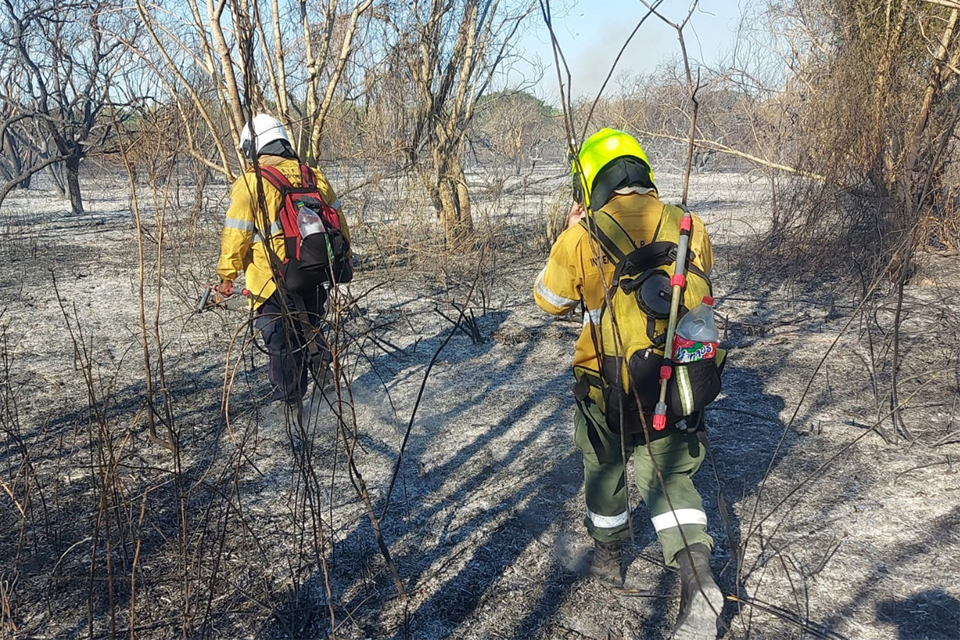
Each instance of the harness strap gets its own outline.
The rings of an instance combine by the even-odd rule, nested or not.
[[[284,196],[291,194],[309,194],[318,198],[322,205],[327,205],[319,191],[314,175],[311,169],[306,165],[300,164],[301,186],[293,186],[287,177],[275,167],[264,165],[259,166],[262,176]]]
[[[655,241],[636,249],[626,256],[625,260],[617,267],[621,269],[626,269],[632,266],[644,269],[649,268],[663,266],[675,262],[677,246],[676,244],[668,241]]]
[[[303,164],[300,164],[301,182],[301,187],[310,189],[312,191],[316,190],[316,184],[312,170],[307,166]]]
[[[670,205],[664,205],[660,222],[654,235],[654,242],[659,241],[668,233],[672,233],[673,230],[680,229],[684,212],[681,208]],[[688,250],[688,256],[686,262],[686,270],[696,275],[707,282],[712,292],[712,284],[708,275],[701,269],[694,264],[695,255],[692,250]],[[693,236],[692,229],[689,235]]]
[[[283,173],[274,167],[259,165],[260,175],[280,193],[282,201],[278,215],[285,238],[298,238],[299,234],[294,212],[289,205],[289,194],[297,191]],[[299,259],[299,243],[294,244],[295,257]],[[269,230],[265,230],[263,234],[265,239],[270,237]],[[297,233],[292,232],[297,229]]]
[[[584,367],[574,366],[574,373],[575,377],[578,381],[578,385],[574,389],[575,393],[579,393],[583,388],[588,392],[590,388],[602,389],[602,379],[598,373]]]
[[[679,208],[664,205],[652,242],[639,248],[630,236],[616,220],[607,212],[600,210],[593,213],[593,226],[585,219],[580,222],[597,240],[609,260],[616,266],[628,261],[647,269],[647,262],[653,260],[649,267],[662,266],[676,261],[675,255],[668,259],[664,252],[668,243],[675,252],[677,243],[661,237],[679,228],[682,212]],[[704,279],[709,281],[707,274],[693,264],[693,253],[687,259],[687,270]]]
[[[260,165],[259,168],[261,175],[273,186],[282,193],[294,189],[293,185],[289,181],[284,174],[274,167],[265,165]]]
[[[677,244],[669,241],[657,240],[652,243],[639,248],[627,255],[618,265],[614,277],[614,282],[618,281],[622,272],[632,266],[637,266],[643,269],[659,267],[674,263],[677,258]],[[687,271],[709,282],[709,276],[692,262],[696,257],[692,250],[688,250]]]
[[[591,227],[588,219],[581,220],[580,224],[584,226],[592,236],[596,238],[603,251],[611,262],[616,265],[625,260],[627,256],[637,250],[637,246],[633,240],[618,222],[609,214],[601,209],[592,213],[593,226]]]

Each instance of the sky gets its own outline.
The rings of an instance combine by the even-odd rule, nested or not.
[[[623,44],[647,10],[638,0],[552,0],[554,30],[571,71],[574,97],[596,94]],[[700,0],[696,11],[684,31],[689,57],[710,66],[721,60],[733,46],[744,0]],[[538,10],[529,29],[522,35],[520,43],[524,58],[515,68],[510,79],[514,83],[532,82],[537,76],[535,60],[544,66],[543,76],[531,91],[552,105],[559,104],[556,72],[548,31]],[[615,75],[654,71],[658,65],[680,55],[680,48],[675,29],[666,25],[655,16],[650,16],[638,31],[618,64]],[[690,6],[690,0],[664,0],[658,10],[674,23],[684,19]],[[614,82],[607,91],[617,88]]]

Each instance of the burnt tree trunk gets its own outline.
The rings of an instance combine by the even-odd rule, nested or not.
[[[457,151],[444,153],[437,151],[435,155],[435,189],[434,202],[443,230],[446,247],[454,249],[464,242],[473,232],[470,197],[463,170],[461,156]]]
[[[7,179],[12,179],[24,173],[25,168],[24,157],[30,152],[22,147],[16,137],[8,132],[4,136],[4,147],[8,152],[7,156],[10,162],[9,170],[5,165],[4,170],[4,174]],[[29,175],[16,185],[16,189],[29,189],[33,175]]]
[[[64,160],[65,177],[67,190],[69,196],[72,214],[78,215],[83,213],[83,204],[79,181],[79,174],[80,162],[82,157],[80,153],[75,152]]]

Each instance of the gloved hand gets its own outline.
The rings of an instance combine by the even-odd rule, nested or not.
[[[216,286],[217,292],[226,297],[232,295],[233,291],[233,282],[230,280],[223,280]]]

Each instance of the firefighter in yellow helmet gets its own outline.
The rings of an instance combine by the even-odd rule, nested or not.
[[[270,174],[280,176],[290,187],[301,188],[306,179],[313,183],[314,193],[336,212],[349,260],[349,230],[340,209],[340,202],[326,178],[318,171],[301,164],[280,121],[270,115],[261,113],[256,115],[241,131],[241,147],[248,160],[256,159],[261,171],[261,180],[252,169],[244,172],[231,187],[231,203],[225,217],[221,238],[221,250],[217,268],[220,294],[231,295],[234,282],[240,271],[245,272],[245,282],[255,314],[255,328],[269,356],[268,375],[273,388],[272,399],[282,402],[288,411],[297,412],[308,385],[308,341],[319,346],[320,358],[329,360],[329,354],[321,337],[319,328],[327,295],[324,285],[306,286],[294,292],[291,286],[278,287],[279,276],[274,261],[285,266],[288,245],[281,220],[281,210],[285,204],[284,193],[268,179]],[[262,188],[264,211],[257,205]]]
[[[633,247],[650,246],[662,237],[671,208],[660,202],[649,159],[637,141],[626,133],[605,128],[586,140],[573,164],[574,202],[569,212],[567,229],[557,239],[534,287],[535,302],[544,310],[557,316],[582,307],[584,326],[575,346],[573,365],[577,383],[574,390],[578,405],[574,416],[575,442],[582,453],[585,481],[586,515],[584,523],[595,544],[590,573],[606,583],[622,584],[621,542],[628,533],[629,508],[626,499],[626,463],[632,456],[638,493],[648,507],[668,566],[679,568],[681,580],[681,610],[674,638],[716,638],[718,614],[724,599],[711,574],[709,560],[714,543],[707,531],[707,518],[692,479],[700,467],[704,452],[694,431],[670,426],[656,433],[649,429],[630,432],[621,421],[612,429],[598,381],[604,373],[604,350],[599,329],[606,288],[610,287],[619,258],[616,239]],[[691,269],[701,273],[709,288],[708,275],[713,262],[711,246],[701,219],[693,217]],[[608,214],[604,226],[591,223]],[[660,482],[651,454],[662,477]]]

